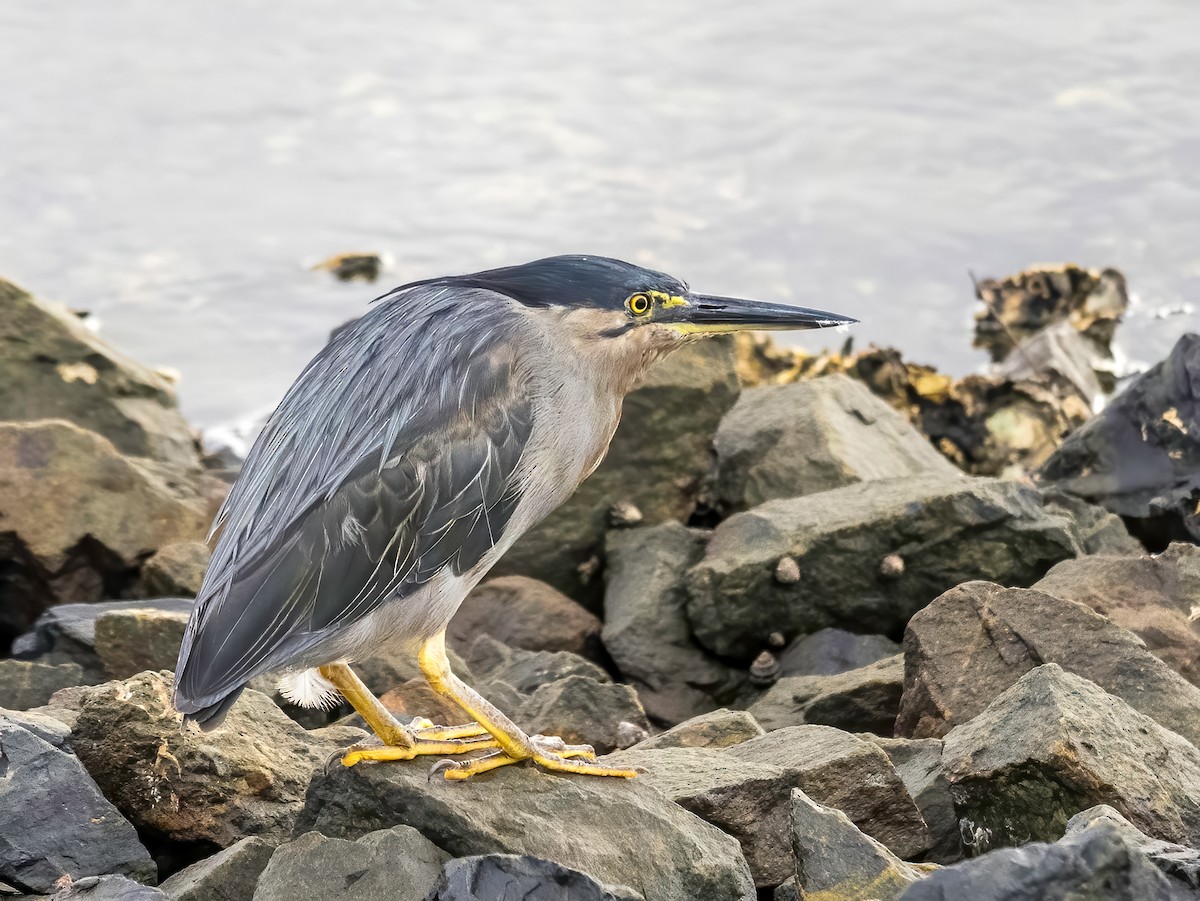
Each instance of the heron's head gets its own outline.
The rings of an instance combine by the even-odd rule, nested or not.
[[[746,330],[816,329],[853,323],[853,318],[816,309],[696,293],[676,277],[614,259],[594,256],[566,255],[445,280],[459,286],[484,288],[508,296],[554,325],[581,353],[598,355],[618,366],[656,358],[695,338]]]

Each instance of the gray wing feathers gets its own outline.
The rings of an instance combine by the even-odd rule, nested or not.
[[[466,572],[498,541],[521,497],[516,475],[533,423],[526,378],[516,347],[517,316],[494,295],[476,299],[471,316],[445,315],[443,290],[424,288],[375,309],[344,331],[306,368],[260,436],[219,518],[225,524],[184,640],[177,677],[177,702],[182,710],[205,707],[260,672],[278,666],[395,597],[405,597],[441,571]]]

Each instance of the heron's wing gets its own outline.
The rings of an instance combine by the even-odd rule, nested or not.
[[[186,634],[177,675],[177,699],[182,709],[206,707],[259,673],[277,666],[359,620],[389,598],[405,598],[444,569],[459,575],[474,566],[499,540],[521,497],[517,471],[532,428],[531,399],[511,349],[498,340],[491,346],[476,337],[495,333],[476,322],[475,336],[402,333],[413,346],[432,338],[459,339],[450,355],[443,354],[441,370],[375,372],[372,378],[380,384],[352,389],[326,378],[345,371],[334,358],[327,367],[306,370],[297,387],[308,377],[319,381],[293,403],[290,394],[257,444],[267,451],[250,457],[224,513],[227,521]],[[374,418],[367,441],[346,422]],[[333,467],[336,481],[324,489],[320,471]],[[306,429],[323,436],[316,442],[300,440]],[[388,401],[385,416],[372,415],[378,402]],[[297,488],[296,480],[309,479],[307,494]],[[352,345],[363,336],[340,336]],[[290,509],[280,499],[295,498]],[[278,523],[281,505],[287,522]]]

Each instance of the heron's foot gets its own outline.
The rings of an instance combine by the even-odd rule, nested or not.
[[[420,716],[410,721],[409,728],[417,738],[431,740],[452,740],[473,738],[490,735],[484,727],[475,722],[454,726],[438,726],[427,719]]]
[[[342,765],[349,767],[364,761],[383,761],[410,760],[420,756],[444,756],[498,748],[498,743],[491,735],[474,724],[453,727],[423,726],[416,729],[401,727],[401,731],[390,730],[387,736],[379,736],[380,744],[374,742],[352,746],[341,758]]]
[[[560,737],[535,735],[529,737],[529,754],[516,754],[503,750],[495,750],[488,754],[461,761],[441,760],[434,765],[431,775],[441,773],[447,780],[462,780],[497,768],[516,763],[532,764],[549,771],[586,775],[633,778],[638,775],[635,770],[607,766],[597,763],[594,749],[588,745],[568,745]]]

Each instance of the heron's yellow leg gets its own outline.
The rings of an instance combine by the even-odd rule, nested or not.
[[[320,674],[333,685],[362,717],[383,743],[383,747],[353,748],[341,759],[346,766],[365,760],[388,760],[411,759],[416,756],[456,754],[468,751],[498,747],[495,740],[485,731],[473,725],[440,730],[435,727],[414,729],[401,725],[346,664],[330,664],[320,668]]]
[[[445,650],[444,633],[440,633],[429,639],[422,647],[419,656],[420,667],[432,687],[458,705],[493,737],[498,751],[480,758],[442,764],[437,767],[448,779],[461,779],[516,762],[530,761],[548,770],[561,772],[630,778],[638,774],[633,770],[608,767],[595,763],[594,749],[585,745],[567,745],[559,738],[527,735],[508,717],[459,679],[451,670]]]

